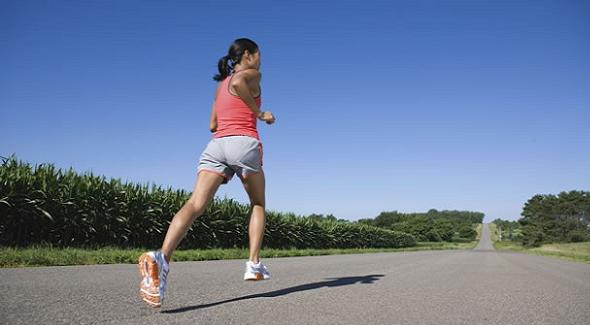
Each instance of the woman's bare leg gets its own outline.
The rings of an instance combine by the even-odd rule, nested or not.
[[[249,196],[252,208],[252,212],[249,225],[249,247],[250,251],[249,256],[249,260],[255,263],[259,262],[259,253],[262,243],[265,226],[265,180],[264,173],[262,172],[250,174],[247,178],[243,179],[243,184],[245,189]]]
[[[198,174],[194,190],[190,198],[175,215],[169,227],[164,241],[161,250],[164,254],[167,261],[170,262],[172,254],[186,234],[188,230],[196,218],[202,215],[224,179],[223,177],[217,174],[204,171]]]

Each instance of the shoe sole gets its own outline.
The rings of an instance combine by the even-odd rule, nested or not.
[[[261,273],[255,273],[255,275],[254,277],[250,277],[248,276],[244,277],[244,280],[247,281],[257,281],[266,280],[270,279],[270,277],[264,278],[263,274]]]
[[[153,307],[161,307],[160,294],[151,293],[144,289],[142,285],[143,281],[147,278],[151,279],[152,282],[159,286],[159,280],[157,276],[159,273],[158,266],[156,262],[148,253],[143,253],[139,258],[138,264],[139,272],[141,277],[140,288],[139,292],[140,296],[144,302]]]

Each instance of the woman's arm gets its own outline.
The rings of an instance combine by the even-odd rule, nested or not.
[[[217,118],[215,109],[215,105],[220,88],[221,84],[220,82],[217,88],[215,96],[212,106],[211,112],[209,125],[209,129],[212,133],[217,131]]]
[[[212,106],[211,114],[210,118],[209,129],[212,133],[216,132],[217,128],[217,122],[215,108],[215,100]]]
[[[274,123],[275,119],[271,112],[262,112],[256,103],[254,98],[251,93],[251,85],[253,84],[259,89],[260,74],[257,70],[253,69],[245,70],[245,71],[234,76],[231,81],[231,86],[235,91],[237,95],[241,98],[255,115],[260,119],[270,124]]]

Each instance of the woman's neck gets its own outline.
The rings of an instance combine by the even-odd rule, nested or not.
[[[235,66],[233,70],[234,73],[245,70],[251,69],[255,69],[254,67],[248,66],[243,66],[239,64]]]

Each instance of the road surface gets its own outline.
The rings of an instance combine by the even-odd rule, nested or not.
[[[483,229],[481,241],[474,250],[430,251],[265,259],[274,278],[263,282],[242,282],[244,260],[172,263],[171,267],[169,293],[163,307],[158,310],[145,306],[137,297],[139,277],[135,265],[115,265],[0,269],[0,324],[299,324],[590,324],[590,265],[545,257],[494,251],[486,224]]]

